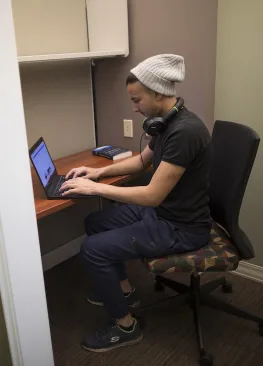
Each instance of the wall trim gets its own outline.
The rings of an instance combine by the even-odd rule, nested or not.
[[[80,249],[80,247],[86,236],[87,235],[83,235],[79,237],[78,237],[71,241],[46,254],[42,256],[42,262],[43,270],[45,271],[52,268],[57,265],[70,258],[78,254]]]
[[[231,273],[242,276],[249,279],[259,282],[263,283],[263,267],[253,264],[249,262],[241,261],[236,271],[231,272]]]

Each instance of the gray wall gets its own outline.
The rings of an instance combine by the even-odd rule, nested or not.
[[[20,65],[20,74],[27,135],[28,143],[30,148],[40,136],[43,136],[49,149],[51,156],[55,159],[88,149],[95,146],[92,95],[90,71],[90,62],[87,60],[73,60],[65,62],[47,62],[23,64]]]
[[[142,133],[141,124],[142,116],[133,112],[131,107],[131,103],[127,95],[125,80],[129,70],[139,62],[155,54],[164,53],[172,53],[184,55],[186,65],[186,78],[184,84],[178,84],[177,94],[184,97],[187,106],[200,116],[212,131],[214,111],[215,78],[216,56],[217,0],[129,0],[129,27],[130,53],[129,57],[124,59],[120,58],[96,61],[95,78],[97,116],[98,132],[98,143],[102,145],[111,143],[130,148],[138,151],[140,138]],[[134,138],[123,138],[123,118],[134,119]]]

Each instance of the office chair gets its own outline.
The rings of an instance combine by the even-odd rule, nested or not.
[[[211,240],[209,244],[197,251],[164,257],[144,260],[144,264],[149,271],[156,275],[155,290],[161,290],[166,286],[184,296],[177,296],[182,302],[186,300],[192,309],[194,317],[195,328],[200,354],[199,362],[200,366],[213,366],[213,357],[205,351],[199,316],[199,305],[204,304],[223,311],[258,323],[260,336],[263,336],[263,319],[249,313],[219,299],[214,298],[208,294],[220,286],[223,292],[232,292],[231,283],[224,277],[219,278],[200,286],[200,273],[207,272],[223,272],[234,271],[238,266],[240,260],[254,258],[254,250],[247,236],[239,227],[239,213],[246,187],[258,149],[260,138],[251,128],[237,123],[221,121],[216,121],[212,136],[212,162],[210,176],[210,205],[213,222],[211,233]],[[188,272],[191,278],[189,286],[176,282],[168,278],[161,276],[162,273]]]

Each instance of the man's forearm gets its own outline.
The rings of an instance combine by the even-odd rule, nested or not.
[[[157,205],[154,199],[154,195],[150,193],[149,186],[124,187],[118,187],[100,183],[97,183],[94,187],[94,191],[92,194],[98,195],[109,199],[131,204],[136,204],[145,206],[149,206],[153,207]]]
[[[106,167],[101,168],[102,172],[101,176],[112,176],[134,174],[139,172],[143,170],[143,166],[139,155],[132,157],[124,160],[124,161],[119,162]]]

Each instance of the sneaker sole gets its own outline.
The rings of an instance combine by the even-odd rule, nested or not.
[[[113,350],[114,349],[124,346],[130,346],[135,345],[139,343],[143,340],[143,335],[142,335],[135,340],[118,344],[108,348],[100,349],[95,349],[87,347],[83,345],[82,346],[83,349],[87,350],[92,352],[101,353]]]
[[[104,305],[104,303],[102,302],[98,302],[91,300],[88,298],[85,299],[91,304],[96,306],[100,306],[103,307]]]

